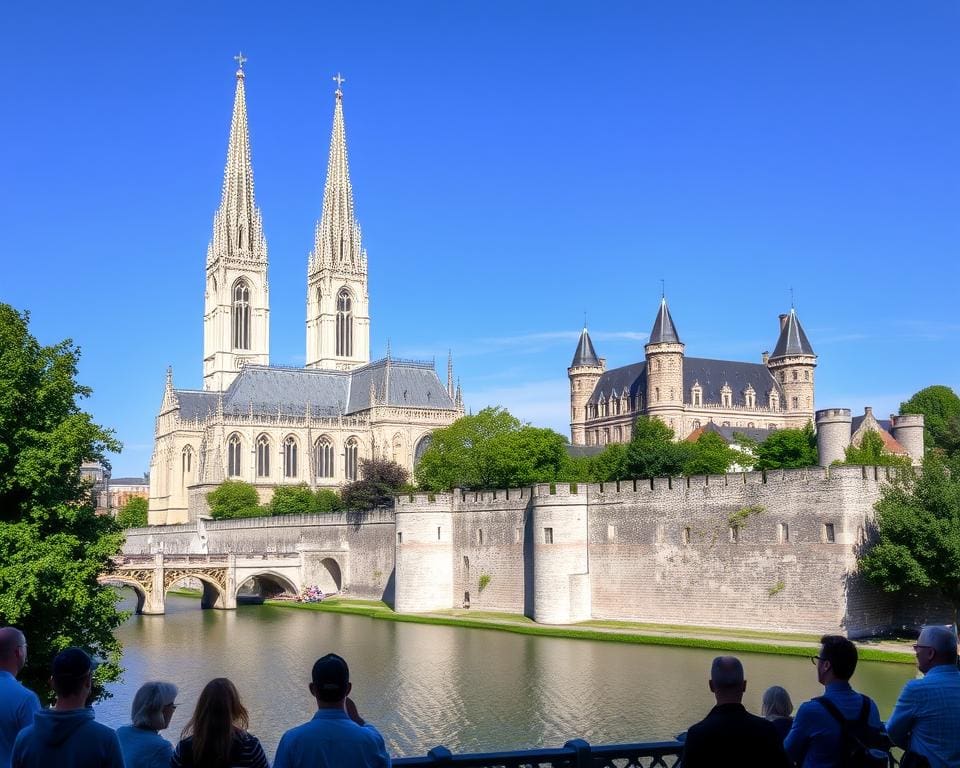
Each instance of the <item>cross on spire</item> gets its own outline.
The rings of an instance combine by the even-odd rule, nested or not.
[[[243,70],[243,66],[249,59],[243,55],[242,51],[232,58],[237,61],[239,70],[241,73]]]
[[[331,78],[337,84],[336,95],[342,95],[342,89],[341,87],[344,82],[346,82],[346,79],[342,77],[339,71],[335,76]]]

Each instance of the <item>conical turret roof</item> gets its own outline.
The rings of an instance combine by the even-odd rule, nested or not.
[[[581,333],[576,351],[570,367],[587,366],[600,366],[600,361],[597,355],[586,327],[584,327]]]
[[[682,343],[671,316],[665,297],[663,297],[649,338],[648,344],[668,343]]]
[[[799,355],[816,356],[794,310],[792,307],[784,323],[774,351],[770,356],[771,359],[788,356]]]

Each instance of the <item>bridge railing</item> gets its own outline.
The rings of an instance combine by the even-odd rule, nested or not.
[[[466,754],[453,754],[442,745],[432,749],[426,756],[393,759],[392,764],[401,768],[435,768],[442,766],[465,768],[679,768],[683,745],[679,741],[593,746],[579,739],[566,742],[563,748],[548,748],[518,751]]]
[[[230,553],[239,559],[254,560],[299,560],[300,556],[299,552],[254,552],[250,553],[240,552],[201,555],[197,554],[164,554],[164,563],[168,565],[224,563]],[[140,565],[155,562],[156,554],[131,554],[118,556],[112,559],[115,566],[130,565]]]

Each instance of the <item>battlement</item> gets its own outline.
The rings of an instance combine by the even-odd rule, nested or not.
[[[815,411],[815,417],[817,424],[822,420],[836,420],[836,419],[848,421],[852,419],[851,410],[848,408],[830,408]]]

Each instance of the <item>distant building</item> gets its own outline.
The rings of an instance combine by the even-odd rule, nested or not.
[[[110,478],[108,485],[109,493],[109,502],[111,510],[115,515],[131,498],[149,498],[149,474],[138,477],[132,477]]]
[[[869,405],[862,416],[852,417],[850,409],[840,408],[824,409],[816,412],[816,425],[820,466],[829,466],[836,461],[843,461],[850,445],[859,446],[867,432],[873,431],[880,435],[884,445],[884,451],[889,454],[909,457],[914,465],[919,465],[924,455],[924,416],[920,414],[891,415],[888,420],[877,420]]]
[[[81,476],[90,486],[90,500],[98,514],[109,514],[111,509],[108,488],[110,477],[110,470],[98,461],[86,461],[81,466]]]

